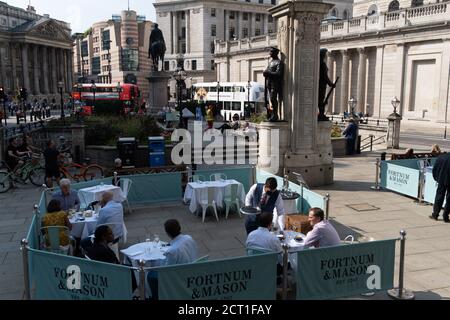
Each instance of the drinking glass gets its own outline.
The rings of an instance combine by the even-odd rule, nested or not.
[[[154,237],[154,245],[156,249],[159,245],[160,239],[158,234],[155,234]]]
[[[145,252],[148,256],[149,255],[151,254],[152,246],[152,242],[150,238],[147,238],[146,241]]]

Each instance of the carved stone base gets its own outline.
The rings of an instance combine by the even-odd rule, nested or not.
[[[148,100],[149,112],[153,114],[153,113],[157,113],[163,109],[168,103],[168,95],[167,90],[168,82],[172,76],[164,71],[152,71],[147,79],[150,83],[149,95]]]
[[[289,134],[289,124],[285,122],[268,123],[266,122],[259,125],[259,134],[260,138],[259,145],[259,149],[258,168],[280,176],[288,174],[291,181],[297,182],[294,172],[302,175],[304,179],[310,187],[315,187],[332,184],[334,181],[334,173],[333,154],[331,140],[331,122],[319,122],[317,130],[317,144],[314,150],[293,153],[290,151]]]

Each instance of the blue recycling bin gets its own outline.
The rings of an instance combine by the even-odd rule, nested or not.
[[[165,152],[165,142],[163,137],[149,137],[149,166],[152,167],[161,167],[166,165]]]

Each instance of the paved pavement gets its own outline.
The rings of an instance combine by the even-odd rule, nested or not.
[[[330,193],[331,197],[330,212],[333,219],[341,225],[347,226],[364,236],[379,240],[399,237],[399,230],[404,229],[407,233],[405,273],[405,287],[415,291],[417,299],[450,299],[450,225],[439,221],[432,221],[427,217],[431,212],[431,206],[420,206],[414,203],[413,199],[387,191],[373,191],[369,188],[374,184],[375,170],[375,158],[380,154],[375,152],[361,156],[335,159],[335,184],[317,189],[320,194]],[[151,235],[157,233],[163,240],[167,240],[163,228],[164,221],[169,218],[176,218],[180,220],[184,232],[192,235],[199,244],[201,255],[209,254],[211,259],[244,255],[245,232],[242,220],[235,214],[226,221],[223,217],[218,224],[212,217],[207,217],[206,223],[202,224],[200,218],[191,215],[186,207],[177,202],[133,210],[133,214],[125,216],[129,234],[129,245],[143,241]],[[21,299],[23,294],[23,283],[22,262],[19,249],[20,241],[25,235],[31,221],[33,205],[39,200],[39,189],[26,185],[0,196],[0,299]],[[373,211],[356,211],[348,205],[374,206]],[[351,299],[387,299],[387,294],[381,293],[372,298],[355,297]],[[352,231],[340,228],[342,236]],[[395,285],[397,282],[398,269],[396,270]]]

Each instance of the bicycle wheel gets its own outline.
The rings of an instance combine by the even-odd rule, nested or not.
[[[104,172],[103,168],[97,165],[91,165],[86,168],[86,169],[83,176],[85,181],[90,181],[100,179],[104,177]]]
[[[29,175],[28,177],[32,184],[39,187],[46,183],[45,178],[46,180],[46,173],[44,168],[36,168],[31,170]]]
[[[8,191],[9,190],[11,186],[10,175],[9,173],[4,171],[0,171],[0,193],[4,193]]]

